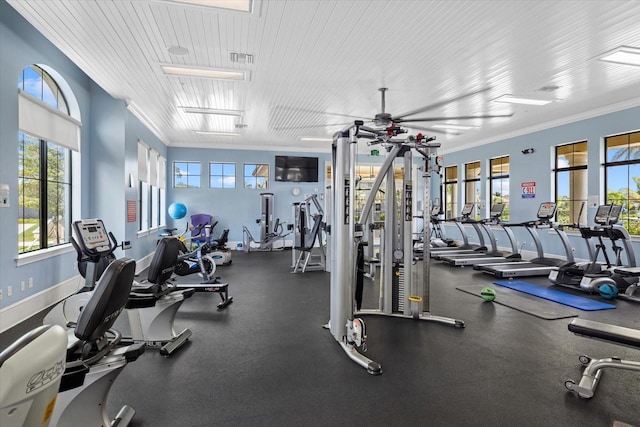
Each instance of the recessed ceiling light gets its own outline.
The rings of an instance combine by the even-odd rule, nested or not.
[[[468,130],[476,128],[476,126],[471,126],[452,124],[437,124],[430,127],[437,129],[450,130]]]
[[[640,66],[640,48],[637,48],[625,46],[621,46],[611,51],[606,53],[598,57],[599,60],[621,64],[629,65]]]
[[[174,45],[172,45],[167,49],[170,54],[176,56],[185,56],[189,54],[189,50],[186,48],[180,46]]]
[[[555,101],[555,99],[548,99],[528,97],[523,96],[509,95],[503,95],[493,100],[494,102],[507,103],[517,104],[534,105],[538,106],[545,105],[551,103]]]
[[[307,141],[326,142],[331,142],[334,140],[330,138],[312,137],[300,137],[299,139],[302,141]]]
[[[191,67],[168,65],[162,65],[162,68],[165,74],[201,78],[207,78],[227,80],[234,80],[238,81],[243,80],[248,80],[248,72],[235,70],[230,70],[210,68]]]
[[[210,7],[246,12],[252,12],[253,0],[163,0],[166,2],[175,3],[179,3],[187,5],[205,7]]]
[[[203,135],[208,136],[210,135],[215,136],[239,136],[239,134],[237,133],[229,132],[209,131],[202,131],[194,130],[193,132],[199,135]]]
[[[220,109],[203,108],[197,107],[192,107],[180,106],[179,108],[183,110],[183,112],[187,113],[196,114],[202,114],[221,115],[241,117],[244,111],[240,110]]]

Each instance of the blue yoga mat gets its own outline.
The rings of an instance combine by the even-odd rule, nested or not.
[[[617,306],[577,296],[518,280],[504,280],[502,281],[494,281],[494,284],[516,290],[521,292],[582,310],[587,311],[592,311],[608,309],[615,309]]]

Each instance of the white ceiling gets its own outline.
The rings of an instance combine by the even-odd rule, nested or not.
[[[300,142],[300,136],[329,138],[357,116],[368,120],[381,111],[379,87],[387,87],[385,111],[397,115],[481,90],[478,94],[414,115],[418,117],[513,114],[508,118],[421,122],[422,128],[444,122],[479,126],[459,135],[436,135],[446,152],[640,104],[640,68],[597,61],[596,57],[621,45],[640,47],[640,1],[508,1],[254,0],[252,13],[186,5],[162,0],[7,0],[10,4],[107,92],[129,102],[129,108],[169,146],[184,146],[327,151],[329,142]],[[160,64],[170,64],[243,70],[250,71],[250,80],[238,82],[164,75]],[[515,106],[491,101],[502,94],[539,95],[560,99],[544,107]],[[178,106],[244,110],[242,118],[183,113]],[[230,63],[230,52],[253,54],[254,64]],[[193,130],[240,132],[240,136],[206,136],[194,134]],[[168,47],[180,46],[189,50],[186,56],[171,55]],[[540,90],[549,86],[559,86],[553,93]],[[246,128],[237,131],[236,124],[246,124]]]

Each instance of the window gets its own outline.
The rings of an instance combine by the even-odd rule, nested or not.
[[[556,217],[556,221],[562,224],[587,224],[587,211],[586,207],[587,197],[587,141],[558,146],[555,149],[555,199],[557,206]]]
[[[640,209],[640,131],[605,138],[605,171],[606,203],[615,203],[623,206],[620,222],[626,227],[630,234],[640,235],[640,220],[638,216]]]
[[[201,166],[200,162],[174,162],[173,175],[174,188],[200,188],[201,176]]]
[[[445,167],[444,180],[445,219],[449,219],[457,217],[459,215],[457,203],[458,199],[458,166],[448,166],[450,167]]]
[[[474,203],[476,207],[475,211],[476,219],[481,219],[481,213],[479,208],[481,205],[481,163],[478,161],[465,164],[465,204]]]
[[[18,83],[19,92],[18,175],[18,253],[24,253],[68,243],[70,239],[72,212],[72,153],[79,148],[79,122],[70,116],[67,100],[56,82],[48,72],[35,64],[26,68],[21,72]]]
[[[165,200],[166,160],[159,153],[152,149],[147,148],[146,143],[138,142],[138,176],[139,184],[138,203],[140,208],[139,231],[145,231],[165,224]]]
[[[489,189],[491,197],[490,198],[491,205],[498,203],[501,203],[505,205],[503,213],[501,217],[502,220],[509,220],[509,156],[502,156],[504,157],[495,158],[490,160],[490,166]]]
[[[209,164],[209,174],[210,188],[236,188],[236,167],[235,163],[215,163],[213,162]]]
[[[269,168],[269,164],[244,164],[244,188],[251,189],[268,189]]]

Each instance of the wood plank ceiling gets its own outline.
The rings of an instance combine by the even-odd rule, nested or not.
[[[254,0],[252,13],[189,5],[165,0],[7,0],[11,5],[112,96],[127,100],[131,110],[170,146],[229,147],[245,149],[328,150],[329,142],[301,141],[300,137],[328,138],[357,116],[368,120],[381,111],[379,87],[386,87],[386,111],[397,115],[423,106],[443,103],[415,117],[514,114],[508,118],[433,121],[418,124],[422,127],[448,123],[476,126],[459,134],[438,134],[446,152],[618,109],[640,105],[640,68],[598,61],[597,56],[622,45],[640,48],[640,1],[508,1]],[[166,75],[160,66],[166,64],[248,71],[249,81],[230,81]],[[504,94],[529,95],[557,99],[546,106],[520,106],[497,103],[492,100]],[[241,117],[185,113],[179,106],[241,110]],[[253,55],[253,64],[231,62],[230,53]],[[234,132],[239,136],[198,135],[195,130]],[[170,46],[186,48],[188,53],[180,57],[169,52]],[[442,102],[482,89],[487,89],[456,102]]]

